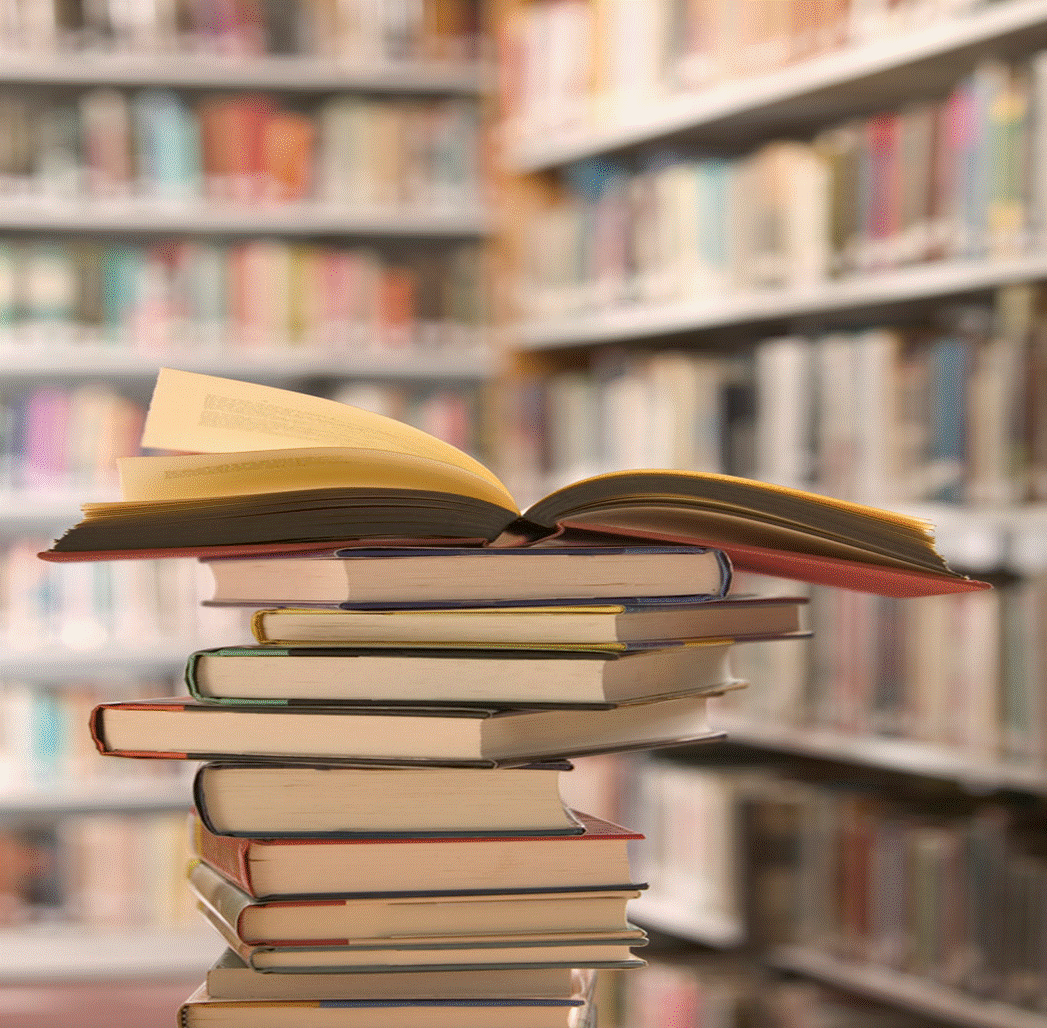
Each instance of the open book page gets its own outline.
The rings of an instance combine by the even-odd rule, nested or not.
[[[116,507],[132,501],[154,504],[166,501],[263,494],[282,491],[334,488],[359,488],[371,490],[422,490],[451,493],[487,501],[517,514],[512,498],[500,487],[466,469],[437,459],[400,452],[352,447],[302,448],[293,449],[257,450],[240,453],[200,454],[131,458],[118,460],[123,499]],[[87,504],[85,510],[113,509],[115,504]]]
[[[387,417],[334,401],[278,388],[165,368],[159,372],[142,438],[142,446],[193,453],[227,453],[264,450],[309,449],[319,461],[324,448],[350,448],[357,451],[353,459],[367,469],[375,451],[428,460],[433,466],[445,464],[487,484],[499,497],[492,501],[515,511],[515,502],[497,477],[480,462],[430,434]],[[158,473],[135,469],[142,462],[165,461],[169,458],[127,458],[120,464],[125,499],[154,499],[153,484],[168,482],[166,498],[174,498],[177,480],[188,487],[190,460],[176,470],[160,463]],[[216,483],[221,479],[221,462],[213,463],[204,477]],[[268,465],[271,474],[294,476],[302,470]],[[200,478],[195,487],[178,495],[207,495]],[[248,469],[232,467],[229,471],[249,475]],[[384,466],[388,469],[398,462],[389,459]],[[271,478],[267,489],[278,488]],[[411,487],[428,488],[417,481]],[[263,459],[276,460],[272,453]],[[483,498],[493,497],[489,489]]]

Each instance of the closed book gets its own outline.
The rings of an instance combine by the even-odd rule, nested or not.
[[[209,760],[228,756],[313,762],[440,763],[483,767],[638,748],[651,748],[707,738],[706,699],[700,694],[604,709],[532,709],[371,707],[221,706],[178,697],[101,704],[92,712],[91,730],[100,753],[119,756]]]
[[[374,767],[279,765],[244,762],[205,763],[196,772],[193,785],[194,804],[202,822],[215,834],[278,837],[333,835],[369,837],[411,835],[577,834],[582,828],[560,799],[559,774],[572,766],[566,762],[551,762],[510,769]]]
[[[568,998],[581,991],[578,980],[584,974],[564,967],[420,971],[402,974],[374,973],[265,973],[254,970],[233,950],[227,949],[206,973],[206,988],[212,998],[240,999],[394,999],[513,998]]]
[[[243,943],[204,905],[197,909],[223,937],[228,945],[252,968],[261,972],[305,973],[390,972],[402,973],[422,971],[526,967],[556,967],[587,968],[640,966],[643,962],[631,954],[630,947],[646,945],[647,937],[643,930],[586,935],[575,933],[460,937],[452,941],[405,938],[390,944],[329,945],[322,942],[274,946]]]
[[[443,602],[509,601],[679,595],[722,597],[730,582],[730,568],[717,551],[691,547],[639,546],[574,546],[542,549],[457,547],[380,549],[364,548],[336,550],[326,554],[218,559],[207,561],[215,582],[213,602],[260,606],[324,603]]]
[[[465,937],[533,935],[560,933],[589,934],[630,931],[625,914],[626,902],[640,895],[638,890],[581,892],[509,893],[497,895],[464,892],[451,896],[411,896],[256,900],[201,861],[191,867],[188,875],[191,891],[214,919],[220,919],[240,941],[253,945],[392,946],[406,938],[438,945]]]
[[[369,643],[432,645],[593,645],[608,646],[647,641],[716,638],[739,640],[793,635],[802,631],[800,608],[808,601],[798,597],[735,597],[699,602],[673,600],[668,597],[655,597],[646,602],[583,604],[559,606],[393,606],[364,609],[285,608],[256,610],[252,618],[252,630],[258,642],[284,646]]]
[[[629,875],[627,843],[643,836],[593,816],[575,812],[585,831],[575,835],[542,835],[495,838],[484,836],[376,839],[279,838],[238,838],[209,833],[195,814],[191,816],[191,846],[193,854],[256,899],[310,896],[417,895],[452,895],[464,892],[548,892],[608,890],[621,891],[636,888]]]
[[[355,1028],[493,1028],[567,1028],[576,1022],[577,1011],[585,1005],[583,999],[456,999],[452,1000],[418,999],[382,1000],[372,999],[227,1000],[210,997],[202,984],[184,1003],[178,1013],[179,1028]]]
[[[202,702],[236,705],[264,703],[282,704],[391,703],[465,705],[600,705],[675,695],[720,692],[737,684],[728,667],[729,641],[705,640],[687,643],[631,644],[628,649],[530,648],[293,647],[259,646],[229,647],[199,651],[190,656],[185,675],[190,694]]]
[[[84,517],[43,555],[50,560],[90,560],[165,554],[243,552],[243,547],[370,541],[384,545],[452,538],[499,548],[539,549],[551,541],[607,542],[607,535],[632,545],[668,545],[719,549],[743,570],[904,597],[986,587],[952,571],[935,549],[931,527],[920,519],[732,476],[681,471],[640,470],[599,475],[559,489],[522,512],[506,487],[485,466],[454,446],[389,418],[332,401],[254,384],[165,369],[158,375],[141,446],[181,451],[177,455],[125,458],[120,461],[122,500],[84,505]],[[695,587],[681,577],[666,593],[683,593]],[[613,590],[617,596],[633,594],[628,580]]]

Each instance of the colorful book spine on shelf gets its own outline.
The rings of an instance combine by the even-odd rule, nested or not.
[[[176,6],[151,0],[128,6],[113,0],[30,1],[7,4],[0,26],[0,47],[14,51],[63,52],[71,48],[110,51],[210,55],[232,60],[271,55],[346,59],[361,63],[388,61],[463,61],[477,57],[480,47],[479,9],[476,0],[425,0],[410,3],[326,5],[300,0],[280,0],[247,4],[216,4],[208,0],[186,0]]]
[[[480,145],[479,116],[470,100],[449,100],[334,98],[321,101],[314,112],[292,109],[266,93],[188,98],[157,88],[134,95],[108,87],[85,92],[73,105],[51,105],[27,92],[9,94],[0,106],[0,126],[14,141],[5,166],[0,169],[20,191],[48,196],[85,196],[104,200],[136,195],[163,200],[210,200],[217,203],[275,203],[315,200],[338,207],[461,206],[477,200],[479,176],[473,155]],[[32,129],[43,118],[44,132]]]
[[[332,356],[349,350],[377,353],[477,348],[485,313],[481,260],[475,248],[465,247],[442,261],[417,245],[392,257],[375,249],[263,240],[232,243],[216,241],[97,242],[70,243],[56,240],[4,242],[0,256],[0,338],[11,344],[60,340],[122,346],[141,352],[201,346],[211,351],[225,347],[270,351],[291,345]]]
[[[877,272],[940,258],[985,259],[1039,252],[1043,197],[1037,183],[1042,174],[1043,107],[1028,100],[1042,90],[1043,63],[991,61],[958,82],[944,101],[909,105],[823,131],[811,142],[772,140],[739,157],[700,155],[686,146],[652,147],[638,156],[591,157],[566,166],[531,218],[523,247],[520,300],[524,316],[535,319],[581,314],[637,300],[652,304],[707,300],[711,293],[745,293],[770,288],[804,290],[843,276]],[[713,199],[719,192],[730,198],[726,204]]]

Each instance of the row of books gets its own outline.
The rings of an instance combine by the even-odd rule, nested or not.
[[[298,109],[268,94],[183,96],[167,90],[125,91],[101,87],[64,101],[20,91],[0,95],[0,187],[20,195],[109,198],[140,197],[176,201],[202,198],[217,201],[281,203],[312,199],[341,206],[418,206],[445,208],[475,202],[479,194],[479,113],[475,104],[461,100],[385,99],[338,95],[323,99],[315,109]]]
[[[952,811],[940,799],[923,807],[899,806],[864,793],[819,788],[799,791],[795,812],[797,902],[790,927],[795,938],[808,947],[877,966],[895,967],[972,994],[1042,1011],[1047,1005],[1047,976],[1044,969],[1044,906],[1047,901],[1047,865],[1042,857],[1041,824],[1036,813],[990,806]]]
[[[21,239],[0,239],[0,339],[9,344],[43,344],[63,339],[149,352],[183,349],[209,352],[243,348],[258,350],[292,346],[318,353],[400,353],[443,349],[462,352],[478,347],[485,315],[483,267],[479,253],[472,247],[452,247],[441,253],[416,248],[389,255],[378,250],[265,239],[241,242],[170,239],[149,243]]]
[[[700,156],[679,148],[642,153],[636,158],[593,158],[564,169],[559,188],[539,206],[523,237],[519,305],[528,317],[553,316],[632,303],[667,303],[750,290],[809,287],[842,276],[948,258],[961,259],[1040,252],[1047,212],[1042,184],[1047,157],[1043,151],[1047,61],[1042,54],[1024,64],[986,63],[958,84],[945,100],[915,105],[825,131],[812,142],[773,141],[742,157]]]
[[[1047,386],[1047,325],[1042,308],[1042,291],[1015,286],[998,292],[995,310],[969,308],[948,328],[837,333],[813,339],[790,337],[764,341],[754,350],[757,470],[764,478],[784,484],[802,484],[836,496],[866,502],[942,501],[997,506],[1047,499],[1047,422],[1043,400]]]
[[[515,127],[525,138],[552,129],[566,129],[640,117],[647,102],[676,94],[700,90],[728,80],[766,72],[828,52],[892,37],[899,38],[911,30],[964,14],[976,5],[967,0],[915,0],[901,5],[883,0],[858,0],[816,4],[795,0],[704,0],[699,4],[684,0],[545,0],[518,6],[501,31],[502,58],[508,69],[503,86],[504,101],[516,119]]]
[[[748,474],[752,468],[753,397],[752,372],[747,358],[682,350],[672,351],[596,354],[584,369],[549,374],[539,379],[522,376],[505,386],[511,417],[513,468],[506,472],[520,496],[540,495],[547,488],[616,468],[657,467]]]
[[[141,785],[143,795],[152,791],[157,784],[182,782],[187,777],[179,764],[156,761],[143,765],[101,760],[89,736],[82,730],[93,708],[114,694],[114,680],[70,681],[57,686],[9,679],[0,682],[0,796],[20,797],[38,793],[76,791],[79,795],[113,786],[130,791]],[[169,695],[175,685],[173,674],[169,680],[134,680],[133,687],[141,697]],[[127,689],[128,683],[123,680],[118,688]]]
[[[950,502],[999,506],[1047,499],[1047,327],[1041,291],[1022,286],[1000,290],[994,307],[965,307],[946,326],[840,332],[812,338],[793,336],[760,341],[747,357],[688,351],[596,355],[587,367],[514,384],[514,446],[519,477],[556,484],[608,469],[649,466],[756,474],[760,479],[867,503]]]
[[[237,638],[245,633],[244,619],[223,610],[193,611],[209,590],[208,575],[192,561],[142,561],[55,568],[37,559],[37,554],[48,547],[48,539],[27,537],[8,541],[0,551],[0,626],[6,652],[39,657],[51,652],[98,653],[104,648],[126,653],[155,654],[159,647],[168,653],[180,642],[203,645],[222,636]]]
[[[206,53],[233,59],[267,54],[329,57],[362,62],[403,59],[462,60],[476,56],[479,46],[479,24],[476,0],[393,0],[378,5],[367,0],[265,0],[249,3],[223,3],[210,0],[5,0],[0,6],[0,48],[15,50],[65,51],[69,49]]]
[[[901,794],[839,780],[838,773],[802,778],[736,765],[710,766],[696,753],[687,762],[647,759],[632,782],[634,809],[650,812],[644,826],[647,837],[671,843],[651,846],[648,872],[688,879],[676,894],[678,919],[691,919],[697,934],[709,925],[691,905],[691,896],[743,890],[746,937],[755,947],[797,945],[870,966],[892,968],[981,997],[1038,1010],[1047,1008],[1047,979],[1043,964],[1043,917],[1047,872],[1042,850],[1042,814],[1038,805],[1010,807],[942,791]],[[690,783],[705,798],[703,828],[713,839],[728,838],[738,858],[728,864],[711,858],[691,817],[695,808],[677,805]]]
[[[188,856],[185,813],[155,815],[82,815],[67,817],[57,824],[0,825],[0,926],[8,928],[29,923],[70,923],[95,928],[185,928],[192,920],[192,906],[178,880]]]
[[[111,492],[116,482],[115,459],[136,454],[145,411],[141,404],[109,386],[90,383],[79,387],[43,386],[18,392],[13,389],[0,398],[0,488],[10,493],[21,491],[38,493],[82,487],[94,488],[100,496]],[[363,384],[340,386],[336,381],[328,388],[354,405],[406,421],[464,449],[475,450],[478,444],[479,397],[476,389],[470,387]]]
[[[767,719],[795,727],[800,738],[806,729],[823,729],[855,736],[883,736],[915,740],[986,761],[999,760],[1037,768],[1047,768],[1047,745],[1043,730],[1047,708],[1047,670],[1043,658],[1047,626],[1047,578],[1042,574],[999,582],[992,592],[900,602],[865,596],[830,597],[816,591],[811,599],[811,623],[815,636],[805,660],[784,650],[772,652],[745,647],[737,662],[740,672],[769,683],[761,695],[737,704],[757,723]]]

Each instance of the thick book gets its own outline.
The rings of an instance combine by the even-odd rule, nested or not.
[[[228,930],[228,926],[206,906],[198,905],[198,909],[237,954],[253,969],[262,972],[304,973],[387,972],[403,973],[432,970],[468,970],[490,968],[535,967],[603,968],[641,966],[643,962],[632,954],[630,947],[646,946],[647,936],[642,929],[586,935],[575,933],[460,937],[452,941],[403,938],[389,944],[330,945],[320,941],[276,946],[244,943]]]
[[[376,644],[519,646],[580,645],[612,646],[637,642],[722,638],[737,641],[795,635],[804,631],[801,614],[806,598],[739,596],[701,602],[675,601],[662,597],[646,601],[555,606],[414,606],[337,609],[281,607],[254,611],[251,628],[257,642],[285,646]]]
[[[255,899],[382,895],[453,895],[467,893],[598,891],[628,891],[637,887],[630,879],[627,843],[643,836],[594,816],[576,812],[585,831],[575,835],[542,835],[495,838],[487,836],[373,839],[231,837],[211,834],[195,814],[191,816],[191,847],[194,858],[202,860]]]
[[[397,703],[446,705],[563,706],[616,704],[660,697],[722,691],[738,684],[729,667],[730,641],[706,640],[684,643],[632,644],[625,650],[569,647],[491,649],[399,647],[317,647],[235,646],[198,651],[189,657],[184,677],[191,695],[202,702],[229,704],[276,704]]]
[[[731,584],[731,565],[719,550],[680,546],[617,546],[593,545],[549,548],[482,548],[472,547],[348,548],[294,556],[232,557],[207,560],[215,585],[210,602],[254,607],[303,604],[471,604],[514,601],[591,600],[599,598],[685,596],[691,599],[723,597]]]
[[[102,703],[92,711],[90,726],[97,747],[102,754],[128,757],[207,760],[234,757],[287,761],[398,764],[442,764],[487,767],[623,750],[656,748],[709,738],[705,695],[672,698],[605,709],[501,709],[477,707],[439,708],[329,706],[321,708],[294,705],[222,706],[179,697]]]
[[[578,1023],[579,1012],[586,1002],[580,998],[513,998],[405,999],[391,1000],[369,999],[220,999],[210,996],[205,985],[201,985],[178,1010],[179,1028],[493,1028],[570,1028]]]
[[[207,972],[206,987],[210,997],[229,999],[403,999],[568,998],[586,991],[584,980],[590,976],[564,967],[420,971],[398,974],[358,972],[352,973],[266,973],[254,970],[233,949],[226,949]]]
[[[279,765],[229,761],[200,765],[193,780],[193,802],[203,825],[216,834],[250,836],[357,836],[361,837],[443,835],[577,834],[582,830],[578,820],[564,807],[559,790],[559,774],[572,768],[568,762],[552,762],[507,769]]]
[[[626,902],[640,895],[639,890],[580,892],[516,893],[460,893],[453,896],[408,896],[256,900],[200,860],[188,872],[189,886],[196,899],[238,939],[250,945],[273,945],[392,946],[406,938],[437,945],[467,937],[528,935],[620,933],[631,930],[626,917]]]
[[[587,543],[598,536],[718,548],[740,569],[890,595],[908,596],[977,589],[984,586],[952,571],[935,550],[931,525],[920,519],[761,482],[724,475],[648,470],[604,474],[557,490],[522,513],[506,487],[480,462],[430,435],[390,419],[342,404],[271,387],[164,369],[158,377],[141,445],[178,451],[178,455],[125,458],[120,461],[122,500],[84,505],[84,517],[45,553],[47,559],[66,560],[194,554],[200,556],[367,540],[387,545],[451,539],[498,546],[531,546],[580,532]]]

